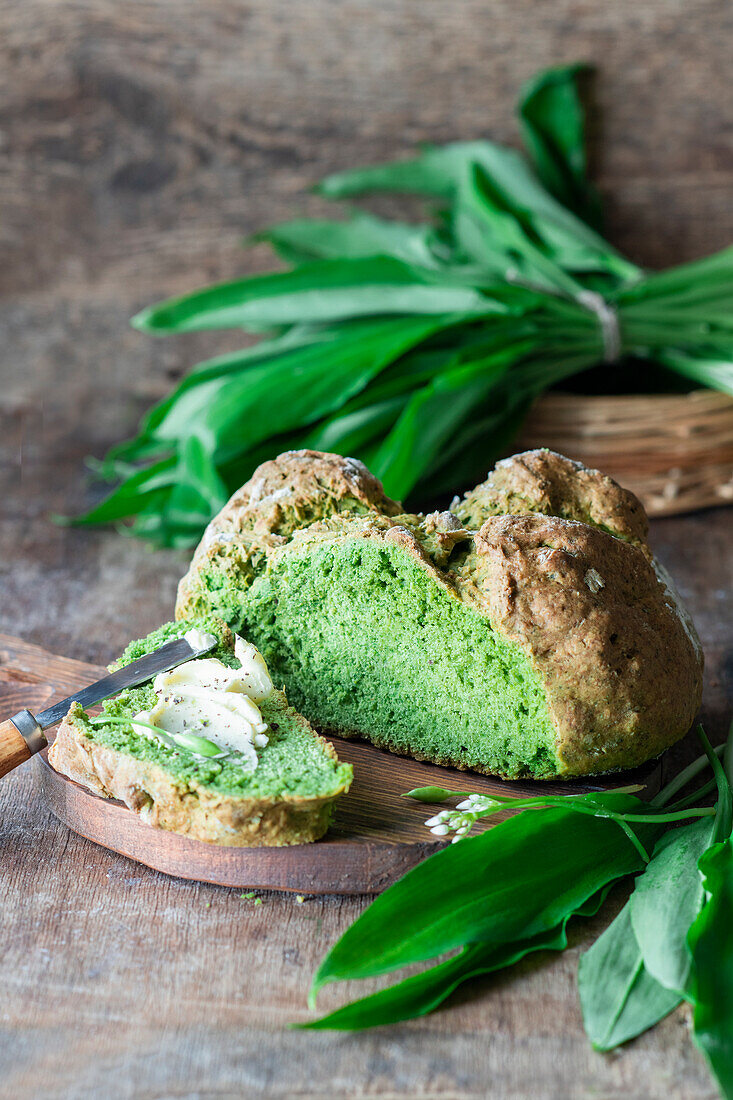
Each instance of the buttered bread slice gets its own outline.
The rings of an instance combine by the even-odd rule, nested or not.
[[[193,631],[214,633],[219,642],[210,658],[185,663],[147,685],[129,689],[104,703],[101,715],[91,718],[78,704],[72,705],[49,752],[49,761],[59,771],[100,795],[122,800],[149,824],[214,844],[236,846],[280,846],[315,841],[326,832],[336,799],[350,788],[352,767],[339,761],[334,750],[288,702],[283,692],[274,687],[266,666],[255,647],[234,636],[221,620],[170,623],[128,647],[116,667],[133,661],[170,640]]]

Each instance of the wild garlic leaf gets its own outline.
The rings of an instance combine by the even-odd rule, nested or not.
[[[429,483],[432,492],[449,491],[485,477],[492,464],[510,445],[533,399],[549,385],[573,374],[576,369],[571,358],[566,356],[560,365],[553,364],[539,353],[516,364],[493,387],[484,401],[477,403],[470,418],[463,422],[452,438],[446,440],[441,453],[423,475]]]
[[[162,521],[168,533],[169,545],[179,545],[186,537],[190,538],[193,532],[200,527],[203,518],[208,512],[207,501],[197,489],[185,481],[181,481],[175,486],[167,497],[161,511]]]
[[[257,234],[255,240],[267,240],[281,256],[291,262],[301,263],[317,259],[350,259],[379,256],[388,256],[427,268],[443,267],[443,260],[438,258],[441,251],[445,260],[445,245],[440,243],[437,229],[427,224],[411,224],[379,218],[366,212],[354,211],[347,220],[339,221],[324,219],[298,219],[275,225]]]
[[[257,456],[254,449],[274,432],[306,427],[359,392],[389,364],[428,337],[456,323],[453,317],[413,318],[403,320],[363,321],[349,327],[343,338],[290,348],[273,363],[247,360],[246,370],[207,378],[198,386],[191,387],[150,423],[150,431],[158,451],[180,447],[180,458],[173,454],[134,473],[104,501],[76,523],[115,522],[130,516],[146,516],[135,528],[135,533],[168,545],[191,545],[218,506],[269,454],[269,449]],[[194,436],[198,441],[198,469],[206,456],[208,490],[203,493],[200,475],[185,456],[186,441]],[[227,480],[222,472],[235,458],[238,466]],[[300,442],[282,439],[280,450]],[[186,519],[182,509],[183,500],[191,512]],[[141,447],[148,448],[149,439],[140,439]],[[186,480],[190,493],[182,497]],[[270,410],[267,418],[262,415],[264,409]]]
[[[537,74],[527,82],[521,92],[518,110],[524,140],[538,175],[543,184],[556,199],[597,230],[600,223],[600,204],[597,194],[588,181],[585,142],[585,117],[578,86],[581,75],[590,71],[590,67],[581,63],[547,69]]]
[[[326,178],[318,187],[319,192],[330,198],[345,198],[371,191],[410,192],[454,200],[457,206],[460,187],[476,166],[480,167],[509,208],[524,212],[532,221],[535,230],[555,253],[558,260],[570,271],[598,271],[629,279],[638,276],[638,268],[624,259],[601,237],[554,198],[538,181],[521,155],[517,151],[487,141],[457,143],[427,149],[415,159],[335,174]]]
[[[182,332],[223,328],[241,328],[259,332],[282,325],[328,323],[357,317],[384,314],[440,314],[450,312],[494,312],[498,310],[469,285],[460,285],[429,271],[390,257],[376,256],[346,260],[320,260],[302,265],[288,272],[246,278],[224,283],[150,307],[136,316],[132,322],[137,328],[148,331]]]
[[[678,1003],[691,984],[690,943],[704,903],[698,868],[700,851],[710,853],[709,844],[731,829],[733,804],[728,779],[701,726],[697,730],[715,774],[718,794],[715,817],[702,818],[667,834],[658,841],[652,860],[636,881],[634,891],[619,917],[581,958],[579,966],[579,986],[586,1030],[595,1046],[606,1051],[649,1028],[664,1014],[665,1005]],[[703,854],[700,863],[701,869],[708,854]]]
[[[611,881],[640,869],[643,861],[634,846],[612,820],[584,815],[568,809],[559,808],[520,813],[479,836],[468,838],[430,857],[378,897],[333,947],[316,974],[312,987],[314,995],[326,982],[379,975],[416,962],[432,958],[468,942],[482,941],[497,946],[529,938],[556,926]],[[610,807],[624,813],[644,804],[629,795],[602,796]],[[660,833],[656,825],[639,826],[639,834],[647,843]]]
[[[729,732],[725,753],[725,766],[721,762],[713,749],[702,725],[698,725],[696,732],[702,743],[713,771],[718,793],[714,823],[713,839],[715,843],[729,838],[733,829],[733,792],[729,773],[731,753],[731,748],[733,744],[733,722]]]
[[[674,266],[664,271],[647,274],[644,279],[623,288],[618,299],[625,304],[636,302],[654,303],[663,306],[672,301],[677,309],[691,301],[706,301],[712,290],[714,298],[720,291],[728,299],[731,276],[733,272],[733,245],[705,257]]]
[[[368,323],[350,331],[349,338],[300,347],[283,354],[273,363],[252,365],[246,372],[212,380],[191,391],[165,415],[155,429],[156,438],[167,441],[184,438],[195,431],[218,462],[226,461],[233,452],[249,450],[269,436],[314,423],[317,419],[331,413],[357,394],[390,363],[450,323],[451,317],[418,317],[400,320],[392,319]]]
[[[510,282],[521,278],[535,288],[574,296],[581,292],[582,287],[559,263],[553,245],[538,232],[531,215],[511,197],[504,194],[481,164],[472,164],[468,169],[457,190],[454,225],[457,243],[471,259]]]
[[[322,420],[305,435],[301,446],[344,454],[357,454],[363,458],[365,448],[373,441],[378,444],[394,425],[412,394],[421,382],[428,382],[449,365],[454,359],[454,348],[447,352],[439,347],[431,347],[429,341],[424,345],[418,346],[390,364],[357,395],[345,404],[333,415]],[[458,326],[437,332],[436,338],[446,337],[455,342],[455,347],[460,347],[465,339]]]
[[[597,913],[609,891],[605,888],[588,898],[576,911],[565,916],[558,926],[538,934],[530,939],[504,945],[498,949],[486,944],[468,944],[454,957],[376,993],[350,1003],[320,1019],[297,1027],[304,1029],[356,1030],[393,1023],[427,1014],[435,1009],[465,981],[514,965],[528,954],[543,950],[564,950],[567,946],[567,925],[571,917],[587,917]],[[443,790],[439,788],[422,788],[426,791]],[[462,792],[443,792],[455,796]]]
[[[77,525],[115,522],[138,513],[154,500],[157,504],[176,483],[178,477],[176,457],[170,456],[140,470],[125,481],[104,500],[85,515],[72,521]]]
[[[361,454],[370,443],[378,444],[392,428],[402,412],[406,399],[403,395],[360,407],[348,412],[341,412],[322,422],[308,433],[303,442],[303,446],[311,449],[340,454]]]
[[[298,1026],[303,1029],[318,1030],[357,1030],[386,1025],[428,1014],[436,1008],[463,983],[473,978],[513,965],[528,954],[540,950],[563,950],[567,947],[566,919],[557,927],[541,933],[531,939],[498,948],[484,944],[472,944],[465,947],[454,957],[429,969],[368,996],[354,1001],[315,1021]]]
[[[715,829],[715,821],[711,818],[702,818],[690,824],[671,830],[658,841],[651,860],[644,872],[638,877],[629,902],[631,924],[646,970],[654,979],[667,988],[682,994],[687,987],[691,961],[687,945],[687,936],[705,901],[698,861],[711,844]]]
[[[306,326],[294,326],[280,337],[260,341],[256,345],[218,356],[204,361],[193,367],[166,398],[154,405],[142,419],[137,439],[141,441],[152,434],[171,409],[185,398],[187,391],[244,371],[255,365],[275,360],[281,355],[301,347],[334,340],[347,335],[349,330],[338,334],[327,328],[310,328]],[[198,401],[200,408],[206,402]]]
[[[595,914],[604,902],[609,889],[605,888],[593,895],[573,913],[567,915],[558,926],[529,939],[495,948],[485,944],[468,944],[454,957],[376,993],[352,1002],[313,1022],[295,1026],[301,1029],[357,1030],[394,1023],[427,1014],[435,1009],[465,981],[512,966],[531,953],[544,950],[560,951],[567,947],[567,924],[572,917],[587,917]]]
[[[320,357],[318,348],[322,347],[326,356],[339,356],[343,348],[344,360],[348,361],[351,345],[381,333],[392,334],[395,328],[394,319],[360,319],[335,327],[294,326],[280,337],[262,341],[257,345],[204,361],[191,371],[167,397],[152,408],[141,422],[138,437],[123,449],[148,447],[153,438],[174,439],[186,436],[200,421],[211,400],[225,387],[244,376],[250,368],[271,364],[275,367],[279,365],[297,375],[302,365]]]
[[[374,463],[374,473],[382,479],[388,493],[402,499],[413,489],[423,472],[430,468],[472,407],[484,400],[514,363],[530,350],[531,344],[526,341],[488,356],[457,365],[441,374],[411,398],[400,417],[380,448]]]
[[[603,1051],[610,1050],[647,1030],[674,1009],[682,1000],[681,995],[662,986],[646,970],[632,927],[630,907],[627,903],[613,922],[579,960],[578,983],[585,1030],[595,1048]]]
[[[270,336],[258,345],[199,363],[143,420],[135,437],[112,448],[97,470],[102,479],[123,481],[106,502],[90,511],[82,522],[115,522],[135,516],[130,532],[165,545],[191,545],[211,517],[223,490],[232,493],[259,463],[285,449],[308,444],[349,451],[366,462],[394,463],[393,486],[427,487],[431,496],[479,477],[511,442],[531,402],[553,385],[599,363],[606,349],[597,312],[579,295],[591,289],[618,311],[623,353],[631,350],[696,383],[733,394],[733,249],[650,276],[626,260],[551,193],[550,164],[579,184],[578,157],[582,119],[574,87],[576,66],[539,76],[524,98],[524,122],[548,191],[520,153],[483,140],[427,149],[414,159],[330,176],[320,190],[331,197],[346,197],[371,189],[412,192],[440,202],[427,221],[414,225],[355,211],[343,221],[298,219],[262,234],[297,266],[291,271],[236,280],[151,306],[134,320],[139,328],[160,333],[235,326]],[[435,397],[472,342],[500,340],[507,349],[522,337],[531,341],[530,353],[487,387],[467,373],[464,387],[452,391],[458,413],[444,416],[422,443],[415,433],[415,413]],[[409,329],[404,347],[377,353],[378,327],[388,319]],[[452,318],[425,340],[418,357],[410,329],[421,318],[446,318]],[[186,449],[194,437],[208,458],[204,477]],[[354,345],[364,342],[378,367],[374,375]],[[279,409],[292,387],[292,415]],[[304,390],[313,378],[312,401]],[[428,356],[441,357],[434,370]]]
[[[733,1097],[733,843],[727,838],[709,850],[700,860],[700,869],[708,900],[689,932],[688,943],[692,958],[690,993],[693,1004],[693,1035],[695,1042],[707,1059],[725,1097]]]
[[[205,505],[203,511],[205,515],[222,508],[230,496],[208,451],[197,436],[190,436],[183,441],[180,453],[180,464],[191,489],[199,494]]]
[[[733,352],[729,360],[713,360],[698,356],[684,355],[666,350],[658,352],[658,359],[666,366],[681,375],[705,386],[733,396]]]

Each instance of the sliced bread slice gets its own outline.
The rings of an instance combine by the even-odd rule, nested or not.
[[[131,724],[130,719],[156,706],[157,697],[152,683],[127,690],[104,703],[100,717],[92,718],[76,703],[61,724],[48,756],[55,769],[101,796],[120,799],[149,824],[214,844],[232,846],[279,846],[312,842],[326,833],[336,799],[348,790],[352,777],[351,765],[340,763],[332,746],[288,703],[283,691],[276,690],[257,704],[267,728],[267,744],[257,750],[257,766],[249,771],[235,754],[212,759],[163,742],[144,726]],[[214,633],[220,641],[212,655],[233,670],[240,666],[234,654],[234,636],[221,619],[171,622],[128,647],[115,667],[126,664],[194,628]]]

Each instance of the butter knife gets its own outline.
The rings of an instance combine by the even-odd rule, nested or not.
[[[47,741],[43,731],[55,725],[65,717],[72,703],[76,702],[87,708],[127,688],[138,686],[154,678],[157,674],[170,670],[187,661],[203,656],[215,646],[217,639],[211,635],[202,635],[199,640],[202,644],[196,647],[183,637],[167,643],[148,654],[93,683],[36,715],[25,708],[0,724],[0,778],[46,747]]]

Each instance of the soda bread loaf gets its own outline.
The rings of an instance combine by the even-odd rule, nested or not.
[[[63,721],[48,755],[54,768],[101,796],[120,799],[149,824],[214,844],[232,846],[280,846],[315,841],[326,832],[336,799],[348,790],[352,776],[351,765],[340,763],[332,746],[317,734],[304,717],[289,706],[283,691],[275,690],[258,705],[267,728],[267,744],[258,750],[255,770],[243,770],[236,755],[211,759],[165,745],[142,726],[132,724],[128,720],[154,706],[157,698],[152,684],[127,690],[104,704],[101,724],[92,720],[76,703]],[[223,622],[173,622],[128,647],[120,663],[128,663],[194,627],[214,632],[220,639],[213,656],[236,671],[233,636]]]
[[[363,738],[398,753],[509,778],[583,776],[633,767],[661,753],[687,732],[701,701],[702,657],[695,631],[667,577],[658,571],[647,542],[647,520],[639,501],[609,478],[549,451],[531,451],[500,463],[486,481],[442,513],[407,515],[359,461],[312,451],[294,451],[263,464],[211,522],[180,585],[176,613],[182,620],[217,615],[259,647],[277,683],[283,683],[291,701],[319,728]]]

